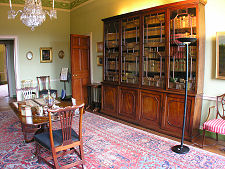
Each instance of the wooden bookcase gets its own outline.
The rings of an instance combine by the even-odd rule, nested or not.
[[[204,17],[205,13],[204,9],[206,2],[202,0],[190,0],[168,4],[104,19],[104,65],[103,74],[104,80],[102,84],[102,107],[101,112],[138,125],[177,137],[181,137],[182,129],[182,123],[184,108],[185,65],[186,51],[184,44],[180,43],[176,38],[183,37],[196,37],[198,42],[189,45],[189,73],[187,115],[185,133],[185,139],[190,140],[198,134],[201,115],[203,88],[204,67],[205,23]]]

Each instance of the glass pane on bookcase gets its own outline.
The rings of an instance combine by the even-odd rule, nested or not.
[[[121,69],[121,82],[136,84],[138,83],[139,71],[139,65],[140,45],[140,32],[139,28],[140,26],[140,21],[139,17],[134,17],[130,18],[122,20],[122,58],[121,64],[122,62]]]
[[[164,87],[165,79],[165,13],[158,13],[154,14],[151,14],[144,16],[144,49],[143,62],[142,85],[146,85],[150,86],[163,88]]]
[[[169,88],[182,90],[185,88],[186,68],[186,48],[185,44],[179,41],[178,38],[190,38],[188,37],[196,38],[196,8],[184,8],[186,9],[181,9],[172,11],[170,17],[170,62],[169,67],[170,65],[169,84]],[[196,79],[196,67],[197,47],[197,43],[195,42],[190,44],[188,49],[189,51],[188,69],[189,67],[188,82],[188,90],[191,91],[195,91]]]
[[[104,80],[109,81],[113,81],[118,82],[119,80],[119,40],[119,22],[112,22],[108,23],[105,23],[105,28],[104,26],[105,32],[104,30],[105,34],[105,57],[104,74]]]

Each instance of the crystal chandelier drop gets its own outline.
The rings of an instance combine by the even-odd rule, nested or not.
[[[14,10],[12,8],[11,0],[9,0],[10,10],[9,12],[8,10],[8,19],[15,19],[18,13],[21,13],[20,19],[26,26],[31,27],[32,32],[35,28],[36,27],[40,25],[44,22],[46,18],[46,14],[48,14],[51,20],[53,18],[57,19],[57,16],[56,11],[54,8],[54,0],[53,1],[53,6],[51,10],[50,11],[44,10],[42,9],[42,5],[41,0],[25,0],[25,5],[23,10],[18,10],[17,12]]]

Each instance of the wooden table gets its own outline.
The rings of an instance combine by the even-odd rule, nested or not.
[[[48,116],[40,116],[36,115],[37,113],[36,108],[34,107],[32,107],[32,116],[30,117],[22,116],[20,111],[18,109],[15,102],[11,103],[10,102],[10,107],[12,108],[19,119],[21,123],[23,133],[25,142],[28,142],[26,143],[33,141],[33,137],[36,133],[40,133],[41,132],[46,131],[48,122],[49,121]],[[61,107],[71,106],[72,104],[70,100],[70,102],[66,101],[60,101],[57,105]],[[40,103],[39,102],[35,102],[36,99],[32,99],[30,100],[26,100],[31,102],[33,101],[38,104],[40,105]]]

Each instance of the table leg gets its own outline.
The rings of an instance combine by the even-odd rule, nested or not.
[[[45,124],[37,126],[33,126],[27,125],[22,123],[21,126],[22,124],[22,129],[24,137],[25,142],[28,143],[33,141],[34,139],[34,135],[38,133],[41,133],[47,130],[46,127],[47,129],[47,124]]]

